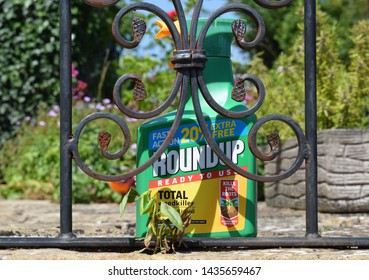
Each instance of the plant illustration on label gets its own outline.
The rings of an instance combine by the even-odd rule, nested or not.
[[[234,226],[238,224],[238,216],[239,196],[238,192],[239,180],[220,180],[220,194],[221,214],[220,221],[222,225],[229,226]]]

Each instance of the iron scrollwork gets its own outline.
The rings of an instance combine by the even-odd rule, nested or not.
[[[90,176],[106,181],[115,181],[124,180],[140,173],[154,163],[167,148],[174,136],[181,122],[190,84],[195,112],[201,130],[206,140],[215,153],[225,164],[244,177],[258,181],[278,181],[288,177],[295,173],[309,154],[306,138],[300,126],[293,120],[288,117],[280,115],[271,115],[258,119],[250,131],[248,141],[251,152],[260,160],[267,161],[274,160],[280,152],[280,141],[277,133],[272,133],[267,137],[270,148],[269,154],[262,154],[255,143],[258,131],[268,121],[279,121],[285,123],[293,130],[298,141],[298,155],[291,167],[281,174],[269,176],[262,176],[250,173],[236,165],[219,147],[213,138],[204,118],[199,100],[199,89],[204,98],[211,108],[221,115],[230,118],[241,119],[252,115],[259,109],[265,99],[265,89],[261,80],[256,76],[249,74],[242,75],[235,83],[232,98],[240,103],[245,97],[246,92],[244,87],[245,81],[249,81],[256,87],[258,94],[257,102],[245,111],[237,112],[225,109],[214,100],[205,83],[202,72],[206,65],[207,58],[203,46],[205,37],[209,28],[214,21],[222,15],[231,12],[239,12],[248,16],[255,22],[257,29],[255,39],[249,42],[245,40],[246,25],[240,20],[235,20],[232,25],[232,30],[236,41],[240,48],[247,50],[254,48],[261,42],[265,33],[265,26],[262,18],[256,10],[245,4],[237,3],[224,5],[211,14],[202,28],[196,41],[197,25],[204,0],[198,0],[194,8],[189,32],[188,32],[184,10],[180,0],[172,0],[179,20],[180,33],[168,14],[156,5],[148,3],[133,3],[121,9],[115,17],[112,28],[113,35],[118,43],[125,48],[134,48],[138,46],[146,31],[146,22],[141,19],[135,19],[132,24],[133,40],[128,42],[119,32],[120,21],[131,11],[142,10],[155,14],[166,24],[171,34],[175,47],[172,62],[177,73],[173,88],[166,100],[160,107],[148,112],[140,112],[132,110],[123,104],[120,94],[121,87],[128,79],[135,82],[133,97],[136,101],[143,101],[147,96],[145,85],[137,74],[125,74],[117,81],[113,91],[113,99],[119,110],[129,117],[140,119],[145,119],[157,116],[166,110],[173,102],[179,93],[179,104],[174,121],[165,140],[160,147],[146,163],[127,173],[119,175],[110,175],[98,174],[87,166],[83,161],[78,152],[78,141],[83,128],[90,122],[99,118],[109,119],[117,123],[121,129],[124,137],[124,142],[120,150],[113,155],[108,152],[110,137],[108,132],[100,132],[98,139],[102,156],[107,159],[116,159],[124,155],[131,141],[130,133],[126,124],[119,116],[109,113],[95,113],[82,120],[79,124],[70,145],[70,149],[80,168]],[[260,6],[270,9],[279,8],[290,4],[292,0],[271,1],[265,0],[253,0]],[[120,0],[84,0],[87,4],[100,7],[115,5]]]

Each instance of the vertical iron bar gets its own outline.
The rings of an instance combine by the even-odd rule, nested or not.
[[[318,215],[317,170],[317,112],[316,83],[316,0],[305,0],[305,123],[306,133],[309,150],[309,154],[306,163],[306,237],[319,237],[318,230]]]
[[[69,142],[72,132],[72,101],[71,90],[72,86],[71,67],[71,11],[70,0],[59,0],[60,20],[60,236],[68,238],[74,236],[72,232],[72,161],[71,154],[69,151]]]

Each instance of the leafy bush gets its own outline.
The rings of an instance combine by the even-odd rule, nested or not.
[[[368,53],[369,45],[369,39],[366,35],[369,30],[369,20],[363,20],[356,24],[352,31],[346,33],[353,43],[349,52],[350,62],[348,67],[346,61],[340,57],[340,41],[337,37],[337,29],[339,24],[334,20],[318,9],[317,36],[317,99],[318,129],[343,128],[367,128],[369,124],[368,114],[369,98],[368,92],[369,82],[367,78],[369,74],[369,57]],[[264,65],[260,57],[255,57],[252,62],[249,71],[262,79],[266,87],[266,99],[258,114],[260,116],[268,115],[274,113],[283,114],[291,117],[303,127],[305,118],[304,95],[304,51],[302,27],[300,25],[300,32],[291,48],[282,53],[274,63],[273,67],[269,69]],[[279,130],[280,136],[284,139],[291,136],[292,130],[286,126],[280,127],[271,123],[269,129]]]
[[[276,59],[284,52],[290,48],[299,32],[298,23],[303,20],[302,9],[304,2],[303,0],[293,0],[287,7],[276,9],[263,9],[254,1],[244,0],[240,0],[258,11],[263,18],[267,29],[266,35],[260,45],[253,50],[253,54],[257,53],[263,60],[264,64],[268,66],[268,68],[272,67]],[[340,43],[339,54],[340,58],[347,64],[349,61],[349,50],[352,44],[347,33],[357,22],[364,18],[368,18],[369,4],[368,0],[358,0],[354,1],[348,0],[317,0],[318,8],[327,14],[330,18],[335,19],[338,23],[336,27],[336,38]],[[233,0],[229,0],[228,3],[233,3]]]
[[[4,184],[0,189],[0,195],[9,198],[24,198],[57,200],[59,196],[59,107],[55,106],[47,112],[46,105],[42,104],[39,108],[42,113],[36,119],[26,119],[22,124],[20,132],[14,140],[8,141],[4,144],[4,148],[0,152],[0,167],[2,171]],[[118,127],[110,121],[103,120],[90,123],[85,127],[80,139],[79,151],[86,164],[95,170],[104,174],[113,174],[120,173],[135,166],[135,144],[132,145],[131,150],[119,162],[104,160],[100,153],[97,138],[99,131],[105,130],[112,134],[112,140],[108,150],[118,149],[124,138]],[[73,202],[87,203],[93,201],[118,201],[119,195],[112,192],[106,182],[101,182],[90,177],[80,170],[73,161]],[[93,112],[102,111],[117,113],[117,109],[107,99],[102,103],[85,100],[89,101],[75,100],[73,117],[77,124],[84,117]],[[129,118],[127,122],[130,125]]]
[[[0,195],[9,198],[55,199],[59,198],[60,177],[59,144],[60,138],[59,129],[60,117],[58,104],[50,108],[44,103],[38,106],[39,114],[37,118],[25,118],[20,125],[20,130],[15,139],[6,141],[0,152],[0,168],[4,185],[0,189]],[[94,170],[103,174],[118,174],[135,167],[135,144],[132,144],[131,149],[122,159],[115,161],[106,160],[101,156],[97,139],[99,132],[103,130],[108,131],[113,137],[108,149],[113,153],[121,147],[124,138],[120,129],[115,123],[106,119],[99,119],[85,126],[79,140],[79,153],[87,165]],[[75,202],[87,203],[93,201],[116,201],[121,197],[117,194],[112,192],[107,183],[96,180],[86,175],[73,163],[73,198]],[[89,114],[99,111],[111,112],[117,114],[118,110],[109,99],[104,99],[101,103],[85,95],[87,91],[87,83],[77,79],[78,72],[73,66],[72,73],[75,86],[72,90],[73,96],[73,114],[74,130],[80,121]],[[136,142],[136,135],[132,127],[138,125],[135,119],[125,118],[132,133],[132,143]]]
[[[58,41],[59,29],[58,1],[41,2],[33,0],[15,0],[7,2],[0,0],[0,8],[8,12],[7,17],[0,19],[0,34],[7,34],[0,39],[6,43],[0,52],[1,65],[9,65],[13,72],[2,76],[0,100],[1,125],[0,144],[0,179],[4,186],[0,188],[0,195],[7,197],[58,199],[59,193],[59,112],[57,102],[59,91],[59,50]],[[78,71],[72,68],[72,75],[76,78],[77,74],[82,80],[75,81],[74,93],[73,124],[78,124],[81,119],[91,113],[103,110],[118,112],[105,97],[105,89],[111,97],[112,84],[120,74],[129,72],[140,73],[150,72],[149,76],[143,77],[148,89],[150,101],[145,102],[145,109],[149,110],[158,106],[164,93],[168,94],[166,87],[170,87],[175,75],[173,70],[171,75],[158,69],[165,63],[155,59],[126,57],[123,64],[109,62],[116,46],[110,43],[112,36],[110,31],[112,20],[117,8],[113,7],[101,9],[92,8],[79,1],[72,1],[73,61],[78,61]],[[80,140],[80,153],[88,166],[99,172],[106,174],[122,173],[122,168],[133,168],[136,155],[129,153],[120,161],[115,163],[103,159],[98,150],[97,135],[102,129],[107,130],[112,134],[112,142],[108,149],[118,149],[122,136],[119,127],[110,121],[98,120],[85,127]],[[73,162],[73,198],[75,202],[116,200],[120,197],[111,191],[107,184],[93,179],[84,174]],[[126,117],[129,126],[135,122],[134,127],[130,129],[135,142],[137,121]],[[123,21],[122,33],[129,28],[131,21]],[[102,77],[101,69],[110,68],[106,77]],[[23,63],[29,63],[35,61],[33,66],[23,69]],[[39,36],[35,36],[38,26],[42,26]],[[15,35],[12,29],[11,24],[17,26]],[[26,24],[18,23],[26,17]],[[90,97],[97,95],[99,100],[92,98]],[[20,46],[15,43],[23,40]],[[22,56],[17,56],[21,49]],[[27,87],[21,84],[25,81]],[[28,76],[32,83],[27,81]],[[130,58],[132,63],[128,63]]]
[[[135,101],[132,97],[132,91],[133,83],[127,82],[124,86],[122,92],[123,103],[132,108],[139,110],[147,111],[152,110],[160,106],[167,98],[171,92],[172,87],[173,87],[176,74],[174,70],[168,69],[169,59],[160,61],[160,60],[146,56],[144,57],[139,57],[131,55],[121,56],[119,60],[119,67],[117,70],[120,75],[131,73],[140,75],[143,82],[144,82],[147,93],[147,98],[142,102]],[[177,108],[177,103],[174,102],[169,110],[173,110]]]
[[[0,9],[2,12],[0,19],[0,77],[0,145],[6,139],[13,135],[11,128],[14,128],[18,122],[26,116],[35,114],[37,104],[44,100],[55,102],[58,91],[58,31],[58,10],[57,4],[52,1],[34,1],[16,0],[10,1],[0,0]]]
[[[27,116],[34,117],[37,113],[39,103],[44,102],[50,105],[58,103],[59,87],[59,8],[57,0],[42,1],[32,0],[0,0],[0,9],[1,13],[0,22],[0,136],[0,146],[8,139],[14,136],[20,127],[16,125]],[[97,83],[91,81],[99,81],[106,48],[114,48],[110,42],[112,36],[110,32],[112,19],[116,12],[116,8],[112,7],[104,9],[98,9],[90,7],[78,0],[72,0],[72,8],[73,20],[72,24],[73,38],[73,60],[81,62],[81,78],[89,83],[91,92],[96,93]]]

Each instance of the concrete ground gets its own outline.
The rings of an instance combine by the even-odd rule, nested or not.
[[[153,255],[136,252],[112,252],[96,251],[92,252],[56,249],[0,249],[0,260],[147,260],[171,260],[175,259],[186,260],[310,260],[369,260],[369,250],[355,249],[346,250],[330,249],[312,249],[304,248],[280,249],[252,249],[193,251],[181,251],[174,254],[159,254]],[[0,200],[0,237],[19,237],[23,236],[42,237],[56,237],[59,233],[59,205],[46,201],[18,200],[14,201]],[[73,209],[74,232],[79,236],[90,236],[111,237],[134,236],[135,232],[135,205],[128,206],[125,216],[120,218],[118,204],[94,204],[86,205],[76,204]],[[303,237],[305,233],[305,215],[304,211],[288,209],[270,208],[261,201],[258,205],[258,237]],[[369,237],[369,213],[353,214],[333,214],[319,213],[319,227],[322,237]]]

